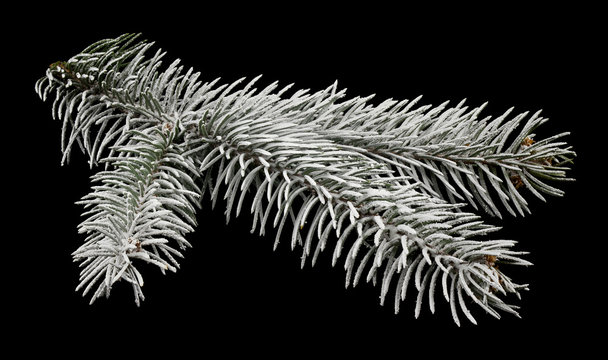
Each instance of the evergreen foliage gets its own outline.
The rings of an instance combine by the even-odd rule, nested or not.
[[[68,162],[73,148],[85,152],[91,167],[104,167],[94,177],[92,191],[79,202],[87,210],[78,231],[86,235],[85,243],[72,254],[82,267],[78,289],[91,296],[91,303],[101,296],[108,296],[116,281],[123,280],[132,285],[137,305],[143,298],[143,279],[137,268],[143,263],[155,264],[162,271],[176,271],[184,250],[191,245],[185,237],[196,228],[196,210],[209,198],[214,207],[218,200],[226,202],[226,221],[246,210],[252,214],[252,232],[266,233],[270,227],[275,228],[275,248],[281,240],[290,239],[291,248],[301,247],[303,263],[315,263],[321,251],[333,251],[333,265],[343,262],[347,287],[363,280],[380,285],[381,304],[391,295],[397,312],[411,285],[417,290],[416,317],[425,303],[434,313],[437,296],[448,301],[454,321],[459,324],[461,313],[473,323],[477,322],[466,305],[472,302],[499,319],[501,311],[517,315],[517,307],[502,300],[509,293],[518,294],[528,286],[514,283],[497,264],[531,265],[514,246],[516,241],[483,239],[499,228],[485,223],[480,216],[462,209],[466,205],[500,218],[504,210],[515,216],[530,213],[526,196],[564,195],[550,181],[569,181],[566,164],[576,155],[561,139],[566,133],[535,141],[533,131],[547,120],[538,113],[511,115],[512,109],[500,116],[479,118],[484,106],[470,108],[464,105],[417,106],[417,101],[384,101],[376,106],[369,104],[370,97],[347,99],[336,83],[319,92],[281,88],[275,82],[257,91],[257,78],[221,85],[219,81],[201,82],[199,73],[181,66],[179,60],[163,66],[164,51],[158,50],[149,55],[154,44],[129,33],[118,38],[99,41],[65,62],[53,63],[35,87],[42,100],[53,99],[52,117],[61,121],[63,162]]]

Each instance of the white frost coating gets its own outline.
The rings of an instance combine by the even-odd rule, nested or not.
[[[333,221],[335,222],[335,213],[334,208],[331,202],[328,202],[327,204],[329,213],[332,220]]]
[[[46,78],[36,84],[36,91],[44,99],[56,92],[52,115],[63,120],[62,149],[66,160],[72,148],[80,148],[91,156],[91,165],[108,161],[106,169],[95,178],[103,186],[95,187],[91,196],[83,200],[88,215],[78,232],[88,235],[87,244],[73,254],[84,264],[79,288],[94,293],[92,300],[108,293],[113,280],[123,279],[134,286],[137,304],[143,297],[140,287],[143,283],[136,259],[157,265],[163,271],[176,269],[179,252],[170,246],[186,247],[185,233],[193,230],[197,200],[208,188],[213,202],[225,198],[227,219],[236,200],[238,213],[249,189],[256,193],[250,209],[262,235],[268,223],[278,227],[275,247],[284,226],[294,225],[291,243],[304,245],[302,264],[315,247],[313,261],[332,240],[331,233],[338,235],[333,263],[350,243],[348,236],[356,228],[358,236],[347,260],[348,277],[356,269],[355,284],[364,272],[369,280],[382,281],[382,302],[387,293],[393,273],[407,269],[399,278],[395,298],[403,297],[412,274],[419,290],[416,311],[417,317],[428,278],[432,288],[442,272],[445,293],[452,279],[450,299],[454,313],[458,307],[468,315],[462,296],[484,295],[472,300],[489,312],[499,309],[516,312],[497,296],[522,289],[484,262],[483,256],[494,255],[504,262],[521,265],[529,264],[509,250],[514,243],[474,240],[490,231],[481,221],[449,204],[455,201],[474,201],[494,215],[500,214],[492,199],[499,199],[511,213],[528,211],[525,194],[509,179],[515,172],[537,198],[543,193],[561,194],[534,174],[563,179],[563,170],[555,162],[572,153],[551,141],[537,140],[534,148],[531,131],[546,119],[487,120],[476,117],[481,108],[430,106],[414,108],[415,101],[386,101],[377,106],[366,103],[366,98],[343,100],[344,91],[337,91],[336,85],[315,93],[300,91],[286,98],[275,92],[276,83],[257,92],[251,82],[243,88],[236,88],[239,81],[221,86],[200,82],[191,68],[185,74],[176,61],[167,68],[160,65],[161,51],[148,60],[143,55],[149,44],[133,44],[135,50],[111,40],[99,53],[79,55],[70,59],[77,79],[98,80],[102,86],[79,80],[77,89],[67,87],[74,85],[62,68],[48,69]],[[165,139],[149,149],[138,136],[152,136],[157,122],[175,126],[183,132],[163,145]],[[305,225],[309,214],[314,223],[304,242],[296,226]],[[360,246],[366,250],[364,259],[356,256]],[[460,271],[456,288],[453,267]],[[259,164],[246,174],[251,161]],[[521,122],[524,130],[513,133]],[[163,153],[175,151],[165,159]]]
[[[267,167],[264,167],[263,171],[264,171],[265,176],[269,183],[269,185],[272,181],[271,176]]]
[[[283,169],[282,174],[285,179],[288,185],[289,184],[291,183],[291,180],[288,175],[285,169],[284,171]]]
[[[382,219],[379,215],[375,215],[373,218],[373,219],[380,229],[383,230],[385,229],[385,225]]]
[[[347,203],[348,208],[349,207],[352,217],[357,218],[359,218],[359,213],[352,203],[349,200]]]
[[[308,175],[304,175],[304,178],[307,179],[305,180],[311,184],[311,186],[312,186],[316,188],[317,186],[316,182]]]
[[[399,213],[403,215],[406,214],[410,214],[414,213],[414,210],[408,206],[402,205],[398,208]]]
[[[403,251],[406,256],[409,254],[409,247],[408,240],[407,236],[403,235],[402,235],[400,239]]]
[[[284,198],[285,200],[288,199],[290,190],[290,185],[292,184],[288,183],[287,184],[285,187],[284,194]]]
[[[319,187],[321,191],[328,200],[330,200],[334,197],[333,196],[324,186],[319,186]]]
[[[386,198],[390,198],[394,196],[394,194],[387,190],[379,188],[368,188],[364,190],[366,196],[379,198],[382,199]]]
[[[264,158],[260,156],[259,158],[258,156],[258,160],[264,167],[269,168],[270,166],[270,165]]]
[[[374,244],[377,246],[381,245],[380,244],[383,232],[383,229],[378,229],[375,234],[374,237]]]
[[[426,246],[420,245],[422,249],[422,253],[424,258],[429,265],[432,265],[432,260],[430,259],[429,252],[429,248]]]
[[[405,224],[400,224],[398,225],[397,226],[397,230],[413,235],[415,235],[417,234],[416,230],[409,226]]]
[[[241,155],[240,153],[238,160],[239,158],[239,164],[241,169],[244,170],[246,167],[244,161],[245,154],[243,152]]]

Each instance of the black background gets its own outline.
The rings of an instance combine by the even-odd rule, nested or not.
[[[605,119],[593,95],[606,90],[599,71],[600,25],[595,18],[597,9],[555,7],[538,9],[509,7],[457,9],[434,6],[424,9],[389,6],[372,8],[359,6],[330,11],[327,6],[308,3],[289,8],[284,6],[247,8],[237,5],[193,8],[175,3],[143,6],[135,12],[111,5],[87,8],[63,3],[15,11],[16,23],[5,31],[13,51],[4,55],[4,75],[12,88],[6,106],[15,110],[5,121],[16,128],[5,132],[10,149],[3,177],[12,181],[5,188],[7,210],[3,255],[10,262],[5,268],[5,326],[11,329],[8,343],[29,351],[50,353],[83,347],[92,354],[124,345],[132,349],[221,351],[225,354],[285,354],[284,349],[303,354],[376,352],[378,356],[407,355],[415,348],[444,357],[455,353],[474,356],[517,355],[523,352],[588,351],[595,342],[590,332],[594,323],[603,324],[600,294],[606,280],[597,279],[604,254],[599,248],[605,237],[594,233],[602,225],[593,219],[606,210],[589,206],[603,195],[593,180],[603,175],[589,170],[598,161],[592,158],[605,146],[594,139]],[[425,305],[419,319],[414,318],[415,292],[412,288],[398,315],[393,313],[391,300],[383,308],[378,301],[379,289],[365,283],[345,290],[342,263],[332,269],[329,249],[314,268],[300,269],[300,248],[290,252],[288,239],[273,253],[274,234],[261,237],[248,233],[252,221],[245,214],[225,225],[221,203],[213,212],[208,206],[199,213],[199,228],[187,238],[192,243],[178,272],[163,276],[151,267],[144,269],[146,299],[138,309],[132,301],[131,288],[116,285],[110,299],[100,299],[92,306],[75,291],[79,271],[69,255],[83,241],[76,229],[82,209],[73,203],[88,192],[92,173],[81,154],[76,154],[69,165],[60,167],[60,123],[50,119],[50,104],[38,100],[33,84],[53,61],[65,60],[98,39],[118,36],[125,32],[140,32],[167,52],[166,62],[178,58],[202,73],[204,81],[221,77],[226,82],[262,74],[261,86],[275,81],[317,91],[337,81],[349,96],[376,94],[375,103],[387,98],[402,99],[423,95],[422,103],[436,105],[448,99],[455,103],[465,98],[472,107],[490,101],[483,114],[497,116],[513,105],[516,112],[540,110],[552,120],[539,129],[539,136],[571,131],[568,141],[579,154],[571,173],[578,181],[562,185],[567,195],[544,203],[530,198],[533,215],[515,218],[508,216],[498,237],[519,240],[518,249],[529,251],[533,267],[508,271],[517,283],[530,283],[530,291],[509,300],[521,306],[521,319],[505,314],[499,321],[477,309],[473,310],[479,325],[472,325],[461,315],[462,327],[453,324],[447,303],[439,296],[435,315]]]

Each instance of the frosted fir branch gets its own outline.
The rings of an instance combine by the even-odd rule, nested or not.
[[[529,213],[528,204],[519,189],[523,187],[539,199],[546,201],[543,195],[562,196],[563,191],[548,184],[544,181],[573,181],[566,176],[567,166],[576,155],[566,143],[555,141],[569,134],[564,132],[535,142],[533,131],[548,120],[540,117],[538,112],[529,117],[527,112],[507,120],[514,108],[507,110],[501,117],[478,119],[486,104],[470,109],[464,105],[464,101],[451,108],[447,107],[448,101],[436,107],[428,105],[416,106],[420,99],[399,101],[387,100],[376,106],[368,105],[369,97],[340,101],[344,96],[344,90],[338,92],[336,82],[321,94],[318,101],[323,107],[302,121],[316,123],[322,128],[321,132],[335,141],[390,165],[399,174],[409,176],[423,184],[423,190],[430,195],[443,198],[453,203],[467,202],[477,209],[481,207],[486,213],[502,218],[497,201],[512,215]]]
[[[229,112],[213,118],[202,126],[214,130],[214,149],[201,156],[200,167],[203,172],[215,168],[216,177],[209,177],[203,186],[210,189],[212,203],[216,202],[224,184],[227,203],[226,217],[228,222],[235,201],[237,216],[243,207],[246,192],[250,190],[254,195],[251,208],[254,218],[253,232],[258,225],[262,236],[270,222],[277,228],[275,243],[276,248],[287,223],[291,223],[291,247],[303,246],[302,267],[310,254],[316,238],[317,244],[313,256],[313,265],[321,251],[326,248],[330,233],[334,233],[337,239],[333,254],[333,265],[348,250],[344,265],[347,272],[347,287],[357,264],[359,251],[367,250],[367,254],[359,266],[353,284],[357,283],[363,270],[368,265],[366,280],[376,282],[383,268],[381,298],[383,302],[395,274],[405,273],[413,260],[420,255],[433,271],[438,267],[453,275],[452,280],[461,282],[456,287],[459,292],[464,285],[468,295],[484,298],[480,303],[489,309],[496,308],[516,314],[515,307],[507,305],[494,295],[488,297],[487,293],[494,291],[517,292],[526,286],[512,285],[505,290],[503,283],[513,284],[485,260],[487,256],[509,258],[513,264],[526,265],[530,263],[517,257],[525,253],[508,250],[515,244],[511,241],[481,242],[466,239],[484,235],[498,229],[484,224],[473,214],[455,211],[458,206],[428,196],[417,191],[418,184],[405,186],[382,164],[324,138],[305,125],[291,126],[288,118],[271,116],[272,106],[267,106],[265,114],[257,114],[251,118],[236,116]],[[397,285],[396,310],[399,302],[404,300],[409,281],[401,279]],[[473,264],[485,268],[483,273],[470,274]],[[417,279],[417,290],[424,292],[422,287]],[[223,121],[226,117],[232,118],[231,122]],[[496,311],[491,310],[492,315],[499,317]],[[461,301],[452,297],[447,301]],[[280,109],[285,105],[276,102]]]
[[[182,248],[189,245],[184,236],[195,228],[194,205],[208,192],[213,206],[222,198],[226,203],[226,220],[248,207],[253,217],[253,230],[264,234],[270,226],[276,229],[275,248],[285,230],[291,226],[291,247],[302,246],[302,267],[311,255],[313,263],[333,241],[333,266],[343,257],[347,287],[362,280],[380,284],[381,304],[393,288],[396,312],[412,282],[418,292],[414,313],[419,316],[426,293],[430,310],[435,311],[435,291],[441,292],[450,305],[454,321],[460,324],[459,313],[476,322],[467,305],[467,298],[493,316],[500,317],[499,310],[517,315],[516,306],[506,304],[501,297],[527,289],[526,285],[516,285],[495,264],[530,265],[510,240],[478,240],[499,228],[484,223],[477,215],[462,211],[460,200],[475,200],[495,214],[500,214],[490,195],[494,190],[510,213],[509,200],[520,213],[528,208],[518,188],[525,185],[538,197],[543,193],[562,194],[539,179],[563,179],[565,168],[554,159],[568,160],[574,154],[554,137],[532,142],[532,130],[545,120],[534,116],[525,123],[522,117],[478,120],[479,107],[468,112],[461,104],[452,109],[426,106],[414,108],[416,101],[386,101],[377,106],[367,104],[369,97],[341,101],[345,90],[337,91],[336,84],[320,92],[297,91],[285,98],[289,86],[279,90],[276,82],[258,91],[255,86],[259,78],[222,85],[198,82],[200,74],[181,66],[178,59],[163,69],[160,49],[149,59],[145,54],[153,44],[135,41],[136,36],[128,35],[96,43],[68,61],[53,64],[35,88],[44,101],[54,91],[53,117],[62,120],[62,149],[65,161],[76,143],[89,156],[91,165],[102,162],[108,167],[94,178],[100,184],[81,202],[89,209],[79,230],[88,234],[86,243],[73,254],[84,266],[79,287],[88,292],[97,284],[93,299],[109,294],[112,284],[122,278],[132,284],[138,304],[143,280],[132,261],[139,258],[155,264],[163,270],[175,270],[180,251],[168,245],[172,240]],[[524,127],[509,145],[507,141],[521,122]]]
[[[92,179],[100,185],[93,186],[93,191],[78,202],[88,210],[82,215],[88,217],[79,226],[79,232],[87,235],[86,242],[72,254],[76,261],[81,261],[82,270],[77,290],[83,290],[83,296],[92,291],[91,304],[101,295],[109,296],[114,283],[123,279],[132,285],[137,305],[144,297],[142,290],[144,280],[136,265],[138,260],[155,265],[164,273],[167,269],[174,272],[180,266],[176,258],[184,257],[181,252],[190,246],[184,235],[194,230],[196,223],[194,204],[198,203],[200,196],[192,176],[196,173],[190,160],[181,156],[179,148],[175,141],[180,131],[179,124],[167,124],[160,128],[151,128],[144,132],[131,131],[130,145],[122,146],[118,149],[119,157],[104,159],[111,164],[112,170],[98,172]]]
[[[174,122],[180,118],[184,124],[192,114],[191,108],[197,105],[197,101],[210,101],[218,94],[219,88],[207,94],[215,82],[204,84],[196,81],[200,75],[191,70],[184,74],[178,60],[174,62],[163,72],[164,76],[158,77],[158,71],[162,64],[163,52],[159,50],[150,58],[146,58],[145,54],[155,43],[134,42],[138,35],[128,34],[115,39],[101,41],[89,47],[66,62],[56,62],[47,69],[46,76],[38,80],[35,87],[38,94],[44,100],[53,95],[52,117],[62,121],[62,164],[68,162],[72,149],[76,145],[89,156],[91,168],[105,157],[114,155],[113,149],[128,142],[130,129],[142,131],[165,122]],[[192,100],[187,103],[182,98]]]

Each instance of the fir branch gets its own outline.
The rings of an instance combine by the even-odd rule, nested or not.
[[[526,120],[527,112],[506,121],[513,109],[509,109],[501,117],[477,119],[486,104],[470,110],[461,103],[452,108],[447,108],[447,102],[435,108],[428,105],[415,108],[420,98],[400,102],[388,100],[375,107],[367,104],[371,97],[353,99],[349,101],[338,102],[344,95],[344,91],[338,92],[336,83],[322,94],[324,107],[312,116],[315,122],[323,128],[322,132],[338,143],[347,144],[354,149],[390,165],[399,174],[410,176],[423,185],[423,190],[430,195],[443,198],[453,203],[468,201],[476,210],[479,204],[485,212],[502,218],[495,196],[507,211],[515,216],[514,206],[520,216],[530,212],[526,201],[518,189],[524,186],[535,196],[544,201],[543,193],[555,196],[563,196],[564,192],[547,184],[542,180],[563,181],[573,181],[566,174],[565,164],[571,163],[575,154],[566,143],[555,141],[569,134],[563,133],[535,142],[533,131],[548,120],[535,113]],[[517,128],[521,128],[519,134],[515,135]]]
[[[88,218],[78,227],[88,238],[73,256],[83,264],[79,288],[88,293],[97,285],[91,300],[110,293],[112,285],[121,278],[132,284],[137,304],[143,298],[141,273],[135,267],[135,258],[157,265],[164,272],[178,268],[176,259],[189,244],[185,237],[196,226],[195,207],[207,192],[214,207],[221,197],[226,203],[226,220],[248,207],[253,217],[252,231],[266,232],[270,223],[276,229],[275,248],[290,224],[292,249],[302,246],[302,267],[312,255],[312,264],[333,241],[333,266],[343,257],[347,287],[363,279],[380,284],[381,304],[393,288],[396,313],[412,281],[418,293],[414,313],[419,316],[426,293],[430,310],[435,311],[435,290],[440,290],[450,306],[455,323],[459,323],[459,312],[476,323],[465,299],[469,299],[493,316],[500,317],[499,310],[517,315],[517,306],[506,304],[501,296],[528,288],[514,283],[495,264],[530,265],[510,240],[480,240],[498,229],[482,221],[479,216],[462,210],[464,200],[500,217],[493,195],[498,197],[509,213],[530,211],[518,189],[523,185],[538,197],[563,194],[543,180],[566,180],[564,164],[575,154],[558,139],[564,134],[533,142],[533,130],[547,120],[534,115],[524,122],[524,114],[506,121],[508,113],[495,119],[477,119],[482,107],[468,110],[462,103],[453,108],[424,106],[414,109],[416,101],[386,101],[376,106],[368,105],[369,97],[342,101],[344,90],[338,92],[336,84],[313,94],[301,90],[284,97],[291,85],[277,91],[277,82],[257,91],[257,77],[240,88],[243,78],[231,84],[201,83],[192,68],[185,72],[178,59],[161,71],[163,53],[159,50],[150,59],[145,56],[153,44],[135,41],[136,36],[128,35],[98,42],[66,62],[54,63],[35,87],[43,101],[54,91],[53,116],[63,121],[62,150],[66,161],[75,143],[89,156],[91,166],[104,162],[107,168],[93,177],[97,184],[83,200]]]
[[[112,170],[98,172],[92,179],[101,185],[93,186],[93,192],[84,197],[79,203],[89,210],[83,214],[88,218],[79,225],[79,232],[87,234],[86,242],[72,254],[75,260],[82,261],[83,268],[77,290],[82,288],[84,296],[97,285],[90,302],[102,295],[109,296],[113,283],[122,279],[132,284],[136,303],[143,299],[143,278],[135,265],[136,258],[158,266],[164,274],[165,269],[175,272],[179,265],[175,257],[182,257],[181,251],[190,245],[183,235],[194,230],[196,223],[194,204],[198,202],[200,196],[193,179],[196,173],[190,160],[181,156],[179,147],[175,142],[180,127],[167,124],[161,128],[151,128],[144,132],[131,131],[131,145],[122,146],[117,150],[121,156],[104,159],[112,165]],[[179,250],[173,247],[172,241],[178,245]]]
[[[264,234],[268,220],[274,212],[273,226],[277,229],[275,248],[287,221],[292,221],[291,247],[303,246],[302,265],[311,254],[314,238],[318,240],[312,262],[326,247],[329,233],[335,232],[337,240],[333,253],[333,266],[348,248],[344,266],[347,273],[347,288],[356,267],[358,254],[363,249],[367,250],[366,260],[360,264],[353,285],[358,282],[362,271],[369,265],[366,280],[375,282],[382,271],[381,302],[384,302],[394,274],[406,274],[409,266],[419,258],[429,265],[429,271],[439,267],[452,274],[452,281],[460,282],[456,289],[466,288],[467,294],[486,299],[480,304],[489,309],[497,308],[514,313],[514,307],[506,304],[496,296],[486,296],[490,291],[517,292],[527,286],[516,285],[486,262],[487,255],[510,260],[513,264],[526,265],[531,263],[517,257],[525,253],[511,251],[514,241],[471,241],[466,239],[487,234],[497,228],[485,225],[473,214],[454,211],[458,207],[416,191],[417,185],[404,186],[397,179],[387,178],[391,172],[378,163],[357,153],[344,150],[330,142],[326,142],[315,132],[303,133],[303,125],[280,128],[282,136],[273,136],[271,123],[264,131],[265,141],[253,144],[257,147],[251,150],[250,138],[263,134],[245,132],[246,145],[226,134],[245,134],[232,129],[244,126],[237,116],[219,137],[218,151],[211,151],[201,162],[205,171],[211,168],[208,164],[218,164],[216,181],[205,185],[212,189],[212,201],[216,202],[221,183],[228,184],[224,197],[228,199],[227,218],[240,190],[238,213],[246,191],[252,186],[255,195],[251,211],[254,215],[254,230],[259,220],[260,234]],[[399,279],[396,291],[396,312],[399,308],[398,302],[404,301],[409,278]],[[345,165],[344,169],[327,166],[315,166],[325,160]],[[272,117],[261,116],[261,120],[243,120],[252,128]],[[299,146],[306,149],[306,156],[292,148]],[[420,291],[424,291],[418,279],[415,287]],[[312,219],[310,227],[305,230],[308,219]],[[500,317],[493,309],[490,314]],[[461,301],[452,297],[449,301]]]

